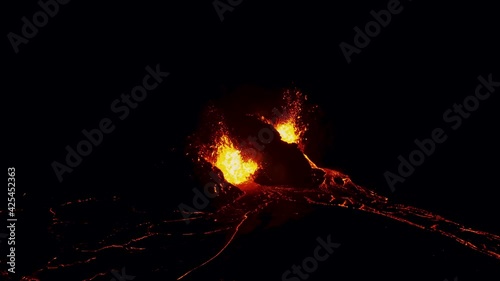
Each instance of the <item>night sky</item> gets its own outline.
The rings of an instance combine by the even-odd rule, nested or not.
[[[478,102],[477,108],[459,115],[453,105],[473,100],[480,77],[500,82],[500,42],[498,38],[498,13],[493,4],[459,2],[442,4],[430,1],[343,1],[334,3],[302,1],[219,1],[139,1],[110,4],[73,1],[59,5],[59,10],[25,43],[12,44],[10,32],[23,37],[23,16],[30,20],[41,8],[37,2],[4,3],[3,82],[5,168],[16,167],[16,273],[11,280],[31,274],[48,262],[57,247],[62,247],[48,231],[49,208],[75,199],[121,197],[128,205],[146,209],[145,217],[169,212],[192,198],[194,164],[184,155],[188,136],[198,130],[203,111],[211,103],[224,105],[226,110],[237,112],[250,104],[268,108],[283,89],[298,89],[308,97],[308,102],[319,106],[318,114],[311,121],[306,152],[319,166],[337,169],[351,176],[353,181],[397,202],[423,208],[477,229],[500,234],[498,196],[498,112],[500,87],[491,86],[491,95]],[[342,246],[307,280],[454,280],[497,280],[500,276],[500,261],[473,251],[439,235],[357,211],[325,209],[316,212],[299,221],[286,224],[274,231],[246,236],[211,270],[192,280],[279,280],[283,272],[309,255],[317,244],[316,237],[331,234]],[[400,154],[406,159],[417,147],[413,141],[431,138],[435,128],[441,128],[447,137],[404,182],[397,182],[393,193],[384,176],[385,172],[397,173]],[[91,131],[103,125],[110,130],[70,173],[63,173],[61,183],[53,169],[54,161],[66,165],[66,145],[74,149],[85,137],[81,130]],[[367,23],[374,20],[373,12],[388,9],[394,11],[389,22],[361,48],[356,47],[356,28],[364,30]],[[162,76],[150,79],[151,91],[133,108],[123,109],[122,94],[129,95],[150,71],[162,72]],[[6,241],[0,243],[1,271],[5,271]],[[357,50],[346,57],[340,46],[343,41]],[[124,262],[131,271],[141,272],[140,265]],[[82,209],[75,212],[108,212],[103,209]],[[151,280],[145,271],[133,280]],[[480,92],[485,96],[489,89],[484,85]],[[114,276],[110,274],[97,280],[110,280]],[[190,249],[190,255],[196,257],[198,249]],[[230,264],[227,269],[219,264],[226,260]],[[448,119],[442,116],[451,108]],[[7,217],[2,211],[2,224]]]

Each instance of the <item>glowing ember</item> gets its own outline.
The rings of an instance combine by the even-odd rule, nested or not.
[[[257,163],[250,159],[243,159],[240,151],[236,148],[227,135],[223,135],[220,140],[217,144],[216,159],[214,165],[221,170],[226,180],[227,181],[232,184],[239,184],[248,181],[258,168]]]

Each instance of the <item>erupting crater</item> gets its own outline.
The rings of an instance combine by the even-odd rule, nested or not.
[[[438,233],[474,250],[500,260],[500,236],[490,233],[472,229],[428,211],[414,207],[390,202],[388,198],[378,195],[373,191],[354,183],[349,176],[335,170],[318,167],[304,152],[307,126],[301,113],[306,111],[305,104],[307,97],[298,91],[285,91],[283,97],[284,105],[279,116],[261,116],[249,114],[254,120],[246,122],[228,130],[225,123],[221,123],[214,135],[223,135],[212,144],[200,150],[200,155],[211,164],[212,169],[221,171],[227,181],[244,192],[223,207],[205,217],[220,222],[227,222],[234,225],[234,234],[222,250],[204,263],[182,275],[180,279],[199,267],[205,265],[225,249],[244,224],[253,224],[251,218],[267,209],[285,204],[291,213],[304,209],[304,206],[327,206],[354,209],[386,217],[424,230]],[[242,128],[256,133],[266,127],[274,137],[267,137],[268,141],[251,147],[239,144],[245,143],[245,134],[237,131]]]

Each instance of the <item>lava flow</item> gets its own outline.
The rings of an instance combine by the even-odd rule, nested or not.
[[[278,135],[263,149],[254,154],[243,153],[246,149],[233,131],[229,130],[223,121],[215,123],[215,130],[208,138],[210,143],[204,143],[197,151],[197,161],[202,167],[202,175],[222,173],[224,180],[218,183],[220,190],[211,200],[219,202],[217,208],[194,210],[187,216],[180,216],[178,211],[160,216],[145,216],[143,212],[134,207],[130,208],[117,197],[80,199],[54,206],[47,211],[53,218],[49,229],[62,248],[43,266],[21,280],[43,280],[72,279],[76,271],[87,281],[110,280],[110,269],[119,270],[123,265],[106,257],[110,255],[123,256],[146,267],[149,273],[158,273],[154,279],[163,280],[165,275],[180,280],[192,275],[200,268],[208,265],[223,253],[240,234],[258,229],[261,223],[259,215],[269,212],[280,212],[278,219],[285,220],[314,206],[339,207],[353,209],[383,216],[424,230],[438,233],[476,251],[500,260],[500,236],[486,232],[472,229],[427,211],[415,207],[392,203],[387,198],[354,183],[349,176],[335,170],[318,167],[304,152],[306,125],[302,115],[305,97],[298,92],[286,92],[281,117],[254,116],[262,126],[271,126]],[[282,184],[284,177],[279,177],[281,184],[262,184],[263,174],[268,182],[274,182],[273,174],[265,170],[292,176],[302,173],[304,181],[312,183],[304,186]],[[99,228],[99,234],[93,242],[87,237],[76,239],[70,235],[78,232],[93,233]],[[126,214],[126,219],[110,225],[113,213]],[[154,259],[144,260],[146,250],[158,253]],[[304,167],[303,171],[283,172],[287,168]],[[192,251],[186,251],[186,247],[196,249],[197,255],[192,256]],[[93,210],[93,212],[73,212],[77,209]],[[74,241],[69,247],[64,241]],[[113,207],[120,212],[109,212]],[[78,214],[83,214],[82,218],[74,217]],[[281,156],[278,152],[285,151]]]
[[[198,266],[189,270],[178,279],[182,279],[194,270],[206,264],[218,256],[231,242],[242,224],[249,221],[251,216],[260,212],[271,205],[289,202],[294,208],[290,212],[298,210],[300,206],[309,205],[319,205],[355,209],[379,215],[399,221],[427,231],[436,232],[474,250],[500,260],[500,236],[486,232],[472,229],[427,211],[415,207],[390,203],[388,198],[378,195],[374,192],[353,182],[349,176],[334,170],[319,167],[303,152],[302,137],[306,129],[300,119],[299,111],[303,101],[299,92],[294,96],[287,92],[285,98],[290,106],[283,108],[288,114],[281,118],[273,119],[261,117],[264,122],[273,126],[284,143],[296,143],[313,170],[319,170],[323,172],[323,178],[316,188],[307,188],[303,189],[279,186],[260,185],[254,182],[248,183],[252,179],[246,178],[246,183],[254,186],[251,193],[246,192],[235,200],[207,217],[219,222],[226,222],[234,225],[231,237],[220,251]],[[216,161],[210,161],[214,166],[221,170],[225,178],[231,183],[236,184],[233,179],[235,175],[246,174],[245,163],[240,158],[239,162],[234,162],[234,158],[226,158],[220,151]],[[290,102],[290,97],[296,98]],[[227,169],[231,166],[235,169]],[[255,167],[260,167],[257,163]],[[224,141],[221,145],[225,146]]]

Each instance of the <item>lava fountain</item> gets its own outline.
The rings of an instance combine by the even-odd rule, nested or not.
[[[302,121],[301,113],[302,113],[304,106],[304,101],[307,100],[307,96],[305,96],[299,91],[294,91],[286,90],[283,95],[283,100],[286,106],[283,107],[283,113],[279,114],[276,108],[273,113],[280,116],[272,118],[266,118],[265,116],[261,116],[261,120],[273,126],[279,134],[282,141],[290,144],[294,143],[298,145],[301,150],[303,150],[303,137],[308,127]]]
[[[258,166],[256,162],[250,159],[245,160],[243,156],[230,139],[228,135],[223,135],[217,143],[217,149],[215,157],[215,161],[214,165],[220,169],[223,174],[225,179],[230,183],[234,185],[240,184],[246,182],[250,180],[252,176],[258,168]]]

